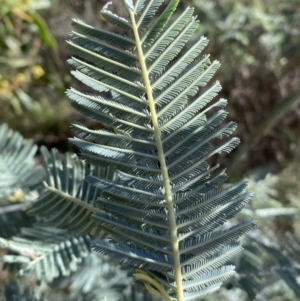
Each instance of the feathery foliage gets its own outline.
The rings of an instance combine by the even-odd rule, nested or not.
[[[224,109],[227,103],[224,99],[211,103],[221,88],[218,82],[206,87],[220,65],[217,61],[210,62],[209,56],[201,54],[208,41],[203,36],[186,50],[185,48],[198,26],[198,20],[193,15],[193,9],[189,7],[175,19],[171,20],[179,0],[171,0],[162,14],[154,20],[162,0],[136,1],[123,0],[126,17],[120,17],[109,11],[107,5],[102,12],[102,17],[127,33],[123,35],[95,28],[77,20],[73,21],[74,30],[70,35],[68,46],[75,55],[68,61],[76,70],[71,73],[94,91],[86,94],[71,88],[67,93],[75,109],[104,125],[100,130],[91,130],[80,124],[73,124],[74,133],[78,137],[70,140],[81,149],[82,156],[87,162],[102,167],[117,168],[113,179],[91,175],[86,180],[101,192],[96,204],[102,211],[92,215],[101,228],[109,233],[110,240],[99,240],[95,242],[94,250],[127,265],[143,269],[137,271],[136,278],[144,282],[150,292],[167,300],[175,299],[179,301],[197,299],[219,288],[222,281],[233,274],[234,266],[223,266],[229,258],[240,251],[237,239],[254,227],[253,220],[247,220],[229,228],[223,227],[226,221],[235,215],[251,199],[245,182],[236,183],[223,189],[217,186],[227,179],[224,171],[212,175],[218,166],[210,167],[206,161],[214,154],[231,151],[238,143],[238,138],[230,138],[217,145],[215,141],[230,135],[236,128],[235,122],[222,123],[227,115]]]
[[[42,179],[44,174],[42,166],[34,164],[34,156],[37,150],[37,146],[33,144],[33,141],[29,139],[25,139],[18,133],[9,128],[5,123],[0,126],[0,237],[9,238],[19,233],[21,227],[30,227],[35,219],[36,218],[27,216],[24,210],[28,205],[29,200],[36,197],[35,190],[39,188]]]
[[[279,234],[276,224],[284,222],[291,222],[296,224],[299,216],[299,209],[297,208],[288,206],[284,207],[278,200],[282,200],[279,191],[282,184],[278,176],[268,174],[265,176],[265,170],[258,170],[249,178],[249,186],[254,193],[254,197],[250,206],[242,211],[242,214],[247,216],[255,214],[258,220],[260,226],[248,238],[244,243],[244,250],[237,261],[236,285],[240,287],[247,293],[250,300],[255,300],[258,298],[263,301],[272,300],[277,295],[289,300],[299,299],[300,285],[297,279],[300,275],[298,254],[300,250],[300,241],[297,234],[297,230],[292,228],[288,231],[295,231],[294,235],[288,232]]]
[[[129,275],[130,271],[129,269],[123,269],[104,258],[93,252],[91,252],[88,257],[84,258],[81,267],[69,277],[60,277],[56,279],[52,286],[64,290],[68,289],[70,293],[69,295],[71,300],[84,301],[87,299],[96,300],[101,299],[124,300],[125,296],[123,292],[128,287],[131,282],[132,277]]]
[[[250,300],[256,300],[257,296],[260,296],[260,299],[266,301],[271,299],[270,292],[277,292],[277,295],[283,296],[284,292],[288,290],[294,293],[298,299],[300,296],[300,288],[299,281],[296,279],[300,277],[299,261],[300,241],[298,236],[289,233],[280,239],[280,245],[276,244],[271,245],[263,242],[260,238],[255,239],[251,237],[251,242],[245,243],[245,249],[239,259],[237,264],[236,285],[244,290],[247,294]],[[278,284],[285,283],[285,289],[282,288],[278,289]]]
[[[227,281],[225,286],[216,297],[223,300],[233,301],[242,300],[258,300],[265,301],[282,299],[292,301],[299,299],[299,261],[298,256],[300,249],[300,242],[298,233],[296,227],[299,220],[299,209],[287,206],[283,207],[278,200],[282,201],[283,197],[279,193],[283,184],[280,179],[280,175],[274,175],[266,174],[269,170],[266,168],[253,171],[249,179],[249,186],[254,195],[251,204],[241,211],[241,213],[234,220],[241,220],[246,216],[252,216],[255,214],[258,220],[259,226],[255,231],[245,237],[243,241],[244,251],[232,262],[236,267],[236,273],[234,277]],[[286,231],[280,228],[285,224]],[[208,297],[207,301],[215,300]],[[286,189],[285,193],[289,193]]]
[[[38,215],[43,218],[43,222],[52,226],[68,230],[79,235],[87,234],[95,228],[95,224],[90,218],[91,213],[97,211],[95,204],[96,198],[100,191],[88,183],[84,181],[87,175],[107,177],[112,177],[113,172],[109,169],[101,168],[88,164],[81,160],[74,154],[66,153],[63,161],[55,148],[50,152],[43,146],[41,150],[43,160],[43,164],[46,171],[46,178],[44,182],[45,188],[39,196],[37,200],[30,209],[28,213],[32,215]],[[100,231],[92,231],[95,234]]]
[[[0,239],[0,247],[15,252],[19,255],[3,255],[0,260],[8,264],[18,264],[22,267],[18,272],[17,277],[22,277],[34,270],[36,280],[39,284],[43,280],[48,282],[52,282],[54,278],[58,277],[60,274],[64,276],[69,276],[72,271],[76,271],[83,258],[87,257],[91,251],[90,247],[91,241],[90,237],[86,235],[77,237],[69,234],[64,230],[36,225],[35,227],[29,228],[22,228],[21,236],[8,240]]]
[[[33,159],[37,151],[37,147],[31,139],[24,139],[19,133],[9,129],[5,123],[0,126],[0,198],[7,197],[13,194],[15,190],[20,189],[25,193],[36,188],[36,185],[39,184],[43,176],[43,172],[40,165],[35,165]]]
[[[228,152],[238,143],[238,139],[229,139],[220,145],[219,138],[230,136],[235,127],[234,123],[225,124],[225,100],[212,101],[220,89],[219,83],[206,87],[218,67],[218,62],[209,62],[209,57],[201,54],[207,43],[207,39],[203,37],[193,45],[190,39],[197,27],[197,20],[192,15],[192,8],[187,8],[181,16],[175,12],[178,0],[171,1],[164,12],[159,8],[164,0],[123,0],[126,16],[120,17],[109,11],[107,4],[102,12],[102,18],[111,24],[116,25],[123,34],[115,34],[89,26],[78,20],[74,20],[75,29],[67,43],[75,56],[68,61],[77,70],[72,73],[94,91],[87,93],[82,93],[73,89],[67,92],[75,108],[100,123],[99,130],[91,130],[80,124],[74,124],[73,128],[77,137],[72,141],[81,148],[84,161],[69,155],[63,163],[57,153],[44,151],[45,166],[49,166],[45,189],[31,210],[32,214],[39,214],[46,222],[79,234],[96,233],[94,227],[96,223],[109,234],[106,240],[99,239],[95,241],[94,249],[121,262],[137,268],[136,278],[144,283],[149,292],[166,300],[193,300],[217,289],[222,281],[232,274],[232,267],[228,265],[228,259],[240,250],[237,239],[254,225],[252,221],[238,223],[228,222],[248,201],[250,197],[244,182],[226,186],[219,186],[227,179],[224,172],[216,173],[217,166],[210,167],[207,162],[213,154],[224,151]],[[281,279],[299,296],[299,279],[298,256],[300,243],[294,234],[281,240],[285,247],[267,244],[265,239],[258,240],[256,231],[239,262],[237,281],[253,299],[272,283]],[[263,208],[255,210],[260,217],[298,214],[298,208]],[[1,213],[6,219],[10,210],[8,205]],[[26,253],[35,247],[27,241]],[[112,299],[119,294],[112,291],[107,296]],[[84,285],[89,286],[94,279],[89,279]],[[8,258],[24,260],[23,256]],[[155,20],[158,11],[163,12]],[[173,12],[177,18],[171,19]]]

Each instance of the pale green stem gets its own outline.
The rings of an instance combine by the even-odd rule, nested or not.
[[[147,285],[146,286],[147,290],[157,297],[161,297],[166,301],[170,301],[172,300],[162,285],[156,280],[151,277],[147,274],[141,270],[137,270],[137,273],[135,274],[134,275],[136,279],[145,281]],[[152,287],[148,284],[150,284],[155,288],[150,288]]]
[[[165,198],[167,205],[170,228],[171,241],[174,264],[176,286],[177,288],[177,301],[184,301],[183,295],[182,277],[180,261],[179,242],[177,234],[176,216],[175,215],[172,199],[172,192],[168,173],[168,169],[166,164],[162,141],[161,138],[161,134],[158,122],[157,114],[155,108],[155,103],[153,97],[151,85],[144,56],[140,39],[134,16],[133,11],[128,11],[131,19],[133,32],[136,42],[137,51],[141,68],[147,95],[149,108],[150,110],[152,123],[154,131],[154,136],[156,143],[161,172],[162,174],[165,192]]]

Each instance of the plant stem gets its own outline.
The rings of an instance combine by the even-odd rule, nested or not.
[[[164,184],[165,194],[165,198],[167,205],[170,228],[171,241],[173,256],[174,263],[175,277],[177,292],[177,301],[184,301],[183,294],[182,277],[180,261],[179,244],[177,233],[177,228],[172,198],[172,193],[168,171],[168,168],[166,164],[165,156],[161,139],[161,134],[160,130],[152,92],[152,89],[145,60],[139,35],[133,12],[130,9],[129,14],[131,19],[133,31],[136,42],[137,51],[144,81],[151,117],[153,127],[154,131],[154,137],[156,144],[159,162]]]

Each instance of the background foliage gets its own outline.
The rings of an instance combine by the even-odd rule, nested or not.
[[[242,279],[248,279],[243,271],[251,265],[251,277],[255,283],[252,295],[258,300],[282,301],[287,300],[299,300],[289,280],[283,281],[278,275],[282,267],[278,258],[265,245],[288,254],[293,268],[289,270],[284,264],[284,269],[296,276],[299,263],[285,248],[289,239],[296,243],[299,239],[300,221],[299,216],[300,192],[299,180],[300,175],[299,140],[298,134],[300,129],[299,109],[300,93],[299,87],[300,73],[300,35],[299,30],[300,6],[299,0],[237,0],[209,1],[190,0],[181,2],[182,8],[188,5],[194,6],[199,17],[201,26],[197,35],[204,35],[211,39],[207,50],[213,58],[221,61],[222,66],[217,76],[223,86],[221,95],[229,100],[230,119],[238,121],[239,126],[237,132],[243,143],[231,156],[218,158],[221,164],[229,166],[229,174],[238,180],[247,173],[256,196],[251,205],[243,214],[248,215],[255,212],[261,225],[253,235],[261,240],[250,243],[245,241],[245,251],[239,259],[239,272],[242,276],[232,280],[215,296],[207,298],[223,300],[249,300],[251,293],[243,284]],[[92,0],[88,1],[72,0],[57,1],[53,0],[4,0],[0,8],[0,100],[1,104],[0,121],[8,123],[11,128],[19,130],[26,137],[33,137],[37,145],[57,146],[62,153],[70,149],[67,139],[70,135],[69,128],[70,120],[80,119],[71,108],[64,94],[65,89],[71,85],[77,87],[79,83],[73,83],[65,61],[70,55],[66,49],[64,42],[70,29],[70,21],[72,17],[78,17],[98,26],[103,24],[99,17],[99,11],[106,1]],[[18,189],[1,200],[1,207],[24,201],[18,197]],[[62,293],[57,298],[72,294],[72,281],[62,288]],[[82,300],[96,300],[85,292]],[[29,227],[34,221],[30,219],[22,227]],[[300,247],[300,243],[292,247],[289,252]],[[13,214],[23,215],[19,212],[9,212]],[[119,9],[117,0],[114,4]],[[91,268],[89,273],[96,273]]]

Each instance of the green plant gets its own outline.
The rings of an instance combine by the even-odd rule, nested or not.
[[[32,225],[34,219],[28,223],[28,218],[22,210],[28,199],[28,190],[25,188],[23,196],[25,203],[1,207],[1,236],[5,235],[9,237],[14,233],[19,235],[10,239],[0,239],[2,249],[8,253],[0,259],[5,263],[4,267],[11,273],[15,272],[23,278],[30,271],[35,274],[35,280],[39,283],[46,281],[51,286],[44,295],[58,301],[66,300],[67,296],[54,295],[53,290],[70,290],[68,298],[78,301],[103,300],[103,298],[112,298],[120,300],[155,300],[146,295],[137,294],[130,285],[131,281],[130,271],[123,271],[102,257],[96,256],[89,248],[91,236],[78,237],[66,233],[66,231],[51,227]],[[249,180],[250,188],[256,194],[250,206],[242,211],[240,216],[236,217],[237,221],[242,220],[247,216],[252,216],[255,212],[261,226],[247,240],[243,242],[245,249],[234,262],[237,267],[236,274],[214,298],[227,301],[246,300],[245,291],[250,301],[257,299],[266,301],[275,300],[279,296],[285,295],[286,300],[295,301],[294,296],[299,296],[299,286],[296,281],[299,273],[297,255],[299,251],[300,241],[297,235],[286,234],[284,238],[276,235],[276,219],[288,216],[290,221],[292,216],[297,230],[297,208],[283,208],[274,198],[283,198],[277,191],[282,184],[281,176],[269,176],[260,180],[261,172],[257,172]],[[43,223],[51,223],[58,227],[64,227],[70,230],[74,230],[79,232],[92,230],[95,235],[100,234],[95,229],[95,223],[91,220],[89,224],[84,217],[81,221],[80,216],[90,215],[93,210],[85,210],[95,206],[97,191],[83,179],[88,174],[97,174],[111,178],[112,172],[104,168],[94,168],[83,162],[76,155],[66,154],[64,161],[55,149],[50,152],[43,147],[41,151],[43,158],[43,166],[46,171],[45,184],[45,189],[39,192],[38,204],[33,208],[35,214],[40,213],[44,218]],[[22,148],[18,148],[10,163],[17,163]],[[19,137],[13,141],[23,141],[22,137],[5,127],[12,137]],[[124,288],[132,293],[124,294]],[[7,133],[2,130],[2,136],[6,137]],[[1,151],[7,157],[5,148]],[[38,286],[32,290],[38,292]],[[211,297],[207,297],[205,301],[210,301]],[[95,207],[93,212],[100,212]],[[31,228],[19,228],[26,226]],[[15,173],[14,178],[19,176]]]
[[[163,1],[155,0],[149,2],[139,1],[134,5],[132,1],[124,1],[124,8],[128,19],[116,15],[104,8],[101,17],[127,32],[126,36],[94,28],[78,20],[73,22],[76,31],[72,32],[68,46],[76,56],[68,62],[78,70],[71,73],[78,79],[98,93],[83,93],[71,88],[67,93],[76,109],[102,124],[101,130],[91,130],[80,124],[73,124],[74,133],[79,137],[71,140],[82,150],[82,156],[87,162],[100,167],[116,169],[113,179],[89,176],[85,179],[101,192],[96,204],[100,211],[91,203],[81,202],[81,206],[94,213],[93,218],[108,235],[108,240],[96,240],[94,250],[118,261],[137,268],[136,278],[144,283],[149,292],[166,300],[175,299],[179,301],[197,299],[219,288],[222,281],[233,274],[233,266],[223,266],[230,257],[241,250],[236,240],[255,226],[251,219],[228,228],[224,226],[225,222],[236,214],[251,199],[245,182],[230,185],[224,189],[217,187],[227,179],[224,171],[213,175],[218,166],[210,168],[206,161],[216,153],[229,152],[238,144],[238,139],[232,138],[220,145],[213,145],[212,141],[228,136],[235,130],[236,124],[232,122],[224,124],[226,101],[222,99],[208,106],[220,90],[220,83],[216,83],[209,88],[204,88],[220,66],[218,62],[210,63],[209,56],[200,56],[207,43],[207,39],[202,37],[184,53],[183,49],[199,25],[193,14],[193,8],[188,8],[173,21],[170,20],[178,4],[178,0],[172,0],[167,7],[156,20],[152,20]],[[46,201],[44,213],[51,215],[57,206]],[[42,198],[34,205],[32,210],[42,211],[43,203]],[[79,221],[90,223],[88,214]]]
[[[63,161],[57,150],[53,149],[50,153],[45,147],[40,148],[43,160],[42,165],[34,165],[33,156],[37,148],[30,140],[26,140],[18,133],[11,130],[4,124],[0,128],[0,139],[3,143],[0,154],[0,161],[7,163],[2,168],[2,172],[14,185],[10,192],[5,185],[0,186],[0,193],[7,196],[1,199],[0,216],[0,250],[5,253],[0,259],[3,264],[3,268],[8,274],[8,278],[26,279],[25,283],[9,282],[4,283],[4,297],[6,301],[18,300],[40,300],[38,296],[42,294],[49,300],[100,301],[109,298],[116,301],[147,300],[155,300],[146,295],[135,291],[131,286],[132,270],[120,268],[110,261],[92,252],[90,245],[93,237],[89,235],[76,236],[58,228],[44,226],[43,224],[58,221],[62,222],[62,216],[63,210],[57,210],[61,216],[54,214],[53,210],[47,210],[52,220],[47,219],[37,222],[36,218],[28,216],[24,210],[32,199],[33,191],[47,206],[46,200],[60,202],[59,196],[65,200],[71,199],[73,203],[77,196],[77,202],[86,200],[95,201],[98,190],[83,181],[86,174],[103,175],[109,177],[109,173],[104,173],[105,169],[95,168],[78,159],[77,155],[66,153]],[[34,187],[41,186],[43,180],[46,188],[35,191],[19,179],[28,179],[23,174],[32,174],[36,171],[45,170]],[[91,212],[84,213],[81,209],[75,206],[71,211],[69,206],[67,219],[71,217],[70,213],[75,211],[77,216],[91,214]],[[83,229],[85,233],[91,232],[97,236],[98,232],[91,223],[85,223]],[[79,226],[70,219],[69,224],[77,226],[76,231],[82,231]],[[12,173],[16,165],[20,167],[19,172]],[[38,286],[32,287],[34,282],[42,285],[42,289]],[[30,284],[30,276],[33,276],[34,281]],[[56,294],[56,290],[60,290],[60,294]],[[9,145],[10,152],[6,153]],[[56,193],[50,192],[53,188]],[[12,205],[12,201],[18,203]]]
[[[239,125],[236,135],[242,138],[242,144],[231,158],[228,164],[228,174],[238,178],[250,169],[259,168],[268,164],[276,164],[280,169],[284,161],[291,157],[290,143],[296,141],[299,130],[299,119],[294,108],[298,107],[300,99],[300,94],[297,75],[299,68],[299,50],[300,40],[298,32],[299,5],[297,0],[241,0],[237,1],[233,0],[210,0],[206,1],[190,0],[189,3],[194,6],[201,22],[198,33],[210,37],[209,52],[223,64],[218,76],[223,86],[222,95],[230,101],[228,110]],[[270,152],[270,145],[274,146]]]
[[[291,179],[298,177],[297,170],[297,163],[297,152],[294,161],[287,169],[276,175],[268,175],[262,177],[263,171],[254,173],[249,179],[249,186],[255,195],[249,207],[241,213],[252,216],[255,213],[260,227],[251,234],[248,240],[244,243],[245,249],[242,255],[237,262],[237,281],[248,295],[250,300],[258,299],[263,301],[276,300],[282,296],[286,300],[298,300],[300,296],[300,290],[299,279],[300,275],[298,254],[300,245],[299,235],[297,229],[297,225],[299,222],[299,208],[291,206],[296,204],[288,200],[291,193],[285,186],[285,180],[289,173],[289,184],[294,180]],[[293,185],[293,194],[296,198],[297,192],[297,186]]]
[[[26,193],[32,190],[34,190],[43,177],[43,171],[40,165],[35,166],[34,161],[34,157],[38,148],[31,139],[24,139],[20,134],[9,129],[7,125],[5,124],[0,126],[0,134],[1,138],[0,151],[1,154],[0,159],[0,198],[4,198],[9,196],[19,189]]]
[[[201,55],[208,42],[203,36],[185,52],[184,48],[198,27],[198,21],[193,15],[193,9],[189,7],[174,20],[170,20],[180,0],[171,0],[166,8],[154,22],[153,18],[163,1],[157,0],[132,2],[128,0],[124,2],[125,17],[119,17],[104,7],[102,17],[128,34],[122,35],[94,28],[78,20],[73,22],[76,31],[72,32],[68,46],[75,55],[68,62],[78,70],[72,72],[74,76],[97,92],[83,93],[71,88],[67,93],[76,109],[101,123],[100,130],[91,130],[80,124],[72,125],[77,138],[71,141],[80,148],[84,159],[91,165],[87,168],[75,158],[73,162],[67,157],[63,166],[54,156],[52,163],[47,162],[48,184],[30,211],[46,217],[43,222],[55,222],[57,226],[82,234],[94,228],[90,220],[90,213],[101,230],[106,232],[106,240],[102,234],[95,242],[93,250],[136,269],[135,277],[150,293],[165,300],[196,300],[217,290],[223,281],[234,274],[234,266],[225,264],[229,259],[241,250],[238,239],[255,226],[252,218],[228,227],[225,224],[249,202],[251,195],[247,190],[245,181],[229,185],[225,188],[219,187],[227,178],[224,171],[216,172],[218,166],[210,167],[206,161],[216,153],[229,152],[240,142],[237,138],[231,138],[220,144],[217,140],[230,136],[237,126],[234,122],[224,123],[227,113],[223,110],[227,103],[224,99],[209,104],[222,88],[218,82],[205,88],[219,67],[217,60],[211,63],[208,55]],[[46,277],[53,278],[46,270]],[[77,178],[79,167],[82,174]],[[36,267],[40,274],[40,263]],[[84,177],[88,184],[81,182]]]
[[[181,15],[174,11],[179,1],[171,0],[165,10],[161,9],[162,0],[139,1],[123,1],[125,13],[121,18],[104,8],[102,18],[118,26],[119,35],[95,28],[77,20],[73,21],[74,28],[67,45],[75,54],[69,61],[77,70],[72,74],[92,89],[87,94],[71,88],[67,93],[76,109],[97,122],[98,129],[90,129],[81,124],[72,125],[77,138],[71,140],[81,149],[82,159],[67,153],[63,162],[56,150],[48,151],[42,147],[43,166],[46,172],[43,190],[38,190],[38,198],[29,212],[45,224],[50,224],[56,227],[32,225],[34,218],[25,227],[26,217],[21,215],[13,232],[2,231],[7,239],[1,239],[2,248],[9,252],[2,259],[9,270],[34,271],[37,281],[46,280],[54,286],[54,278],[59,282],[72,271],[79,289],[72,288],[71,300],[101,300],[109,298],[127,300],[123,290],[127,284],[117,287],[115,274],[121,272],[117,267],[98,289],[93,290],[95,277],[106,278],[105,267],[114,267],[100,256],[92,263],[101,267],[97,276],[89,271],[90,239],[95,239],[93,249],[135,269],[137,287],[144,287],[154,296],[168,300],[195,300],[218,289],[223,281],[234,273],[230,258],[241,250],[237,239],[255,226],[252,220],[245,220],[245,215],[251,217],[255,211],[259,218],[298,214],[297,208],[283,208],[267,195],[275,189],[269,189],[268,182],[258,182],[262,191],[255,189],[259,197],[240,215],[231,220],[251,199],[245,182],[227,185],[225,171],[217,172],[218,166],[209,167],[212,155],[223,151],[228,152],[238,144],[238,139],[232,138],[220,144],[217,139],[229,136],[236,127],[234,123],[224,123],[226,100],[212,101],[220,89],[219,83],[206,87],[219,66],[218,62],[210,63],[208,56],[201,54],[207,43],[206,37],[189,44],[198,24],[192,9],[188,7]],[[292,290],[299,298],[298,267],[299,239],[295,233],[287,235],[280,241],[270,241],[275,235],[268,221],[247,240],[244,251],[237,261],[237,273],[220,293],[229,301],[241,298],[236,287],[243,288],[250,299],[271,300],[279,296],[277,283],[287,285],[291,290],[284,290],[290,298]],[[28,206],[28,194],[40,184],[40,179],[33,185],[17,180],[19,176],[35,170],[32,164],[33,153],[23,152],[22,146],[8,153],[6,145],[10,145],[10,135],[16,145],[23,145],[23,138],[6,128],[0,134],[4,142],[1,155],[5,164],[2,171],[8,173],[20,164],[17,159],[21,153],[26,163],[8,177],[12,184],[8,191],[6,185],[0,185],[0,193],[4,192],[5,207],[1,207],[0,223],[7,226],[8,214]],[[76,235],[88,238],[88,242],[80,245],[87,252],[79,253]],[[17,194],[20,190],[23,204],[6,206],[12,200],[20,200]],[[162,13],[157,19],[153,20],[158,10]],[[33,145],[26,141],[28,150]],[[19,232],[21,237],[10,237]],[[48,260],[57,254],[56,260]],[[234,295],[230,288],[235,285]],[[174,12],[177,18],[170,19]]]

